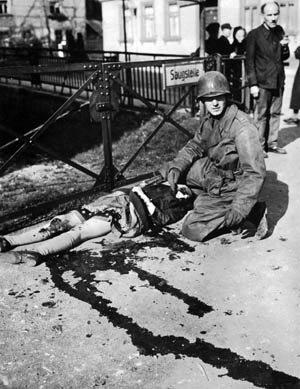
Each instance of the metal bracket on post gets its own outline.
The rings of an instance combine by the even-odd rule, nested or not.
[[[96,105],[96,109],[98,112],[105,113],[109,112],[113,110],[113,107],[111,103],[109,102],[103,102],[101,103],[97,103]]]

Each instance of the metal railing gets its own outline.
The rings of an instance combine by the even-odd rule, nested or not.
[[[252,109],[253,102],[250,93],[247,81],[245,66],[245,56],[239,55],[233,58],[223,57],[219,57],[218,64],[218,70],[222,72],[226,77],[230,85],[230,89],[232,94],[232,98],[235,103],[239,105],[240,108],[249,113]]]
[[[35,88],[62,95],[70,96],[84,84],[93,71],[101,65],[100,61],[80,63],[66,63],[56,64],[16,66],[0,67],[0,82]],[[120,80],[147,101],[154,103],[156,107],[160,105],[172,105],[187,91],[185,86],[163,89],[163,64],[176,61],[175,59],[162,59],[154,61],[119,62],[114,65],[121,70],[119,76]],[[232,59],[219,56],[199,58],[205,71],[216,69],[225,74],[229,81],[234,102],[247,112],[251,110],[251,100],[245,74],[244,56],[239,56]],[[133,97],[123,86],[119,86],[113,90],[114,105],[133,108],[140,105],[140,100]],[[191,108],[192,113],[195,113],[197,85],[190,94],[182,101],[181,106],[187,108]],[[94,89],[94,83],[90,83],[85,89],[84,94],[81,95],[81,99],[89,100]],[[185,62],[194,61],[196,58],[184,57]],[[113,67],[112,61],[108,63]]]
[[[39,64],[44,65],[62,64],[69,63],[94,61],[107,62],[127,62],[140,60],[154,60],[166,58],[178,58],[189,57],[189,55],[157,53],[145,53],[130,51],[128,52],[120,51],[86,50],[82,51],[77,50],[57,49],[26,47],[10,47],[0,46],[0,66],[2,65],[6,66],[20,64],[28,64],[35,65]]]
[[[87,71],[89,69],[93,70],[95,64],[106,62],[117,62],[125,60],[125,53],[121,51],[100,51],[92,50],[84,52],[81,56],[77,53],[74,57],[74,53],[68,50],[48,49],[36,49],[25,47],[0,47],[0,82],[39,89],[68,96],[72,95],[86,80],[89,75]],[[154,96],[158,97],[160,93],[152,92],[153,88],[149,89],[148,79],[152,80],[151,69],[146,67],[143,69],[131,74],[135,84],[139,83],[139,89],[144,88],[148,90],[148,94]],[[127,52],[126,56],[129,61],[132,59],[152,61],[158,58],[184,58],[185,56],[174,54],[140,53],[135,52]],[[84,98],[89,99],[93,88],[90,86],[86,90]],[[32,67],[32,73],[28,72],[24,73],[24,66]],[[11,68],[11,72],[6,77],[3,68]],[[67,66],[75,63],[80,65],[76,67]],[[153,85],[158,85],[156,80]],[[161,97],[156,102],[161,102]]]

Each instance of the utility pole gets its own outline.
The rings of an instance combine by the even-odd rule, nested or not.
[[[47,7],[45,3],[45,0],[41,0],[41,3],[45,18],[45,22],[48,33],[47,40],[48,38],[48,47],[51,48],[51,32],[49,22],[47,11]]]
[[[123,26],[124,42],[125,60],[127,63],[128,58],[127,45],[127,38],[126,23],[125,6],[125,0],[122,0],[122,4],[123,20]]]
[[[200,32],[200,46],[199,55],[200,57],[204,57],[205,55],[205,5],[206,1],[205,0],[199,2],[199,14]]]

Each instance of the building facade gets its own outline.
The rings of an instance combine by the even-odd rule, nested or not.
[[[200,15],[199,3],[203,0],[0,0],[0,45],[9,37],[21,37],[24,30],[29,29],[46,45],[56,45],[66,39],[66,31],[72,31],[75,37],[79,32],[85,37],[86,48],[113,51],[122,51],[171,54],[188,55],[193,52],[199,47],[201,40],[200,34],[203,29],[200,23],[207,25],[212,22],[224,23],[229,22],[233,27],[239,25],[244,26],[249,31],[260,24],[262,20],[260,10],[261,4],[266,0],[207,0],[201,4],[205,4],[205,11]],[[281,12],[280,23],[290,37],[291,49],[295,48],[300,42],[300,32],[299,28],[300,14],[300,5],[298,0],[279,0]]]
[[[44,46],[52,46],[66,40],[66,32],[70,30],[75,37],[79,32],[85,37],[97,40],[101,34],[101,41],[102,43],[101,4],[96,0],[12,0],[0,0],[0,42],[3,44],[7,40],[17,41],[22,39],[23,32],[29,30],[42,42]]]
[[[180,8],[178,1],[170,0],[163,1],[159,0],[128,0],[123,3],[122,0],[102,0],[103,26],[103,40],[104,50],[124,50],[126,42],[128,51],[135,52],[160,53],[171,53],[186,54],[194,51],[199,44],[199,19],[198,6]]]
[[[181,54],[187,55],[194,51],[200,44],[200,19],[207,25],[212,22],[224,23],[228,22],[234,27],[240,25],[245,27],[248,32],[262,22],[260,7],[265,0],[226,0],[206,1],[204,20],[200,18],[198,0],[123,0],[98,0],[102,2],[103,24],[103,39],[104,50],[117,50],[124,51],[125,47],[124,33],[126,37],[127,51],[137,52]],[[300,40],[299,30],[300,12],[300,5],[297,0],[280,0],[280,23],[290,36],[292,49]],[[124,30],[124,22],[126,27]]]

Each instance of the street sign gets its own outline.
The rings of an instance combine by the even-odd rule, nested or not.
[[[204,65],[203,61],[192,61],[188,62],[181,62],[170,64],[162,64],[163,70],[163,90],[170,87],[181,86],[191,84],[197,84],[200,77],[204,72]]]

